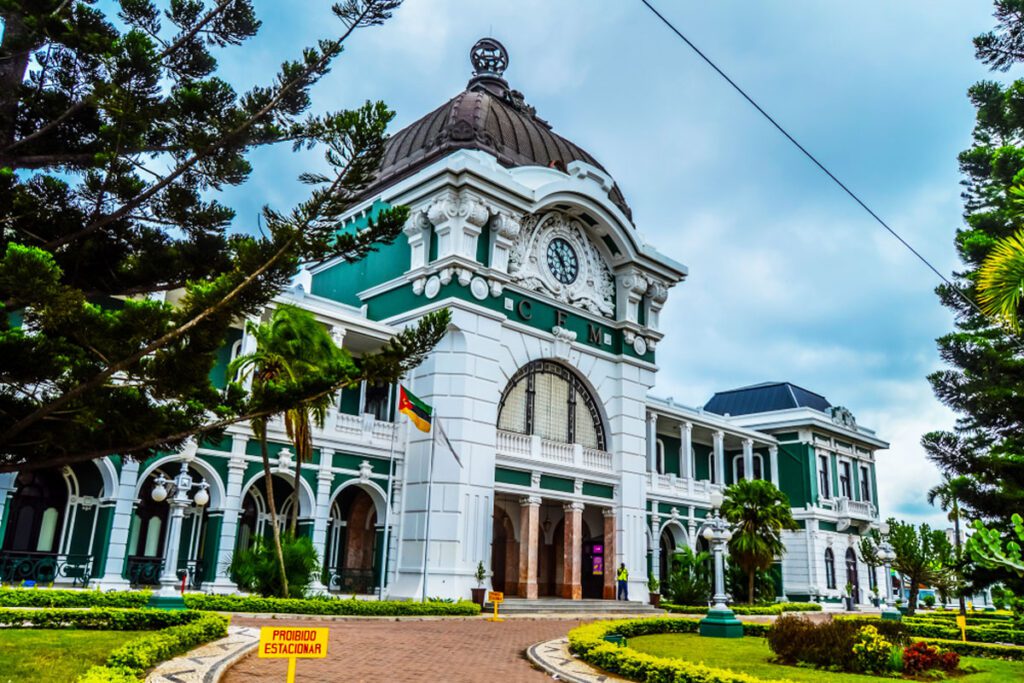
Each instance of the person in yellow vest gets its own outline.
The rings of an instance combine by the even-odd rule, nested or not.
[[[624,600],[628,601],[628,570],[623,562],[617,572],[617,582],[618,586],[617,597],[618,600]]]

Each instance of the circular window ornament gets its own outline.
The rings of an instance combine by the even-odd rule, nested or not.
[[[643,356],[647,353],[648,349],[647,343],[643,337],[637,336],[633,343],[633,349],[635,353],[639,356]]]

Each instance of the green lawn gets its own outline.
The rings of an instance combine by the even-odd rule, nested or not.
[[[795,681],[836,681],[844,683],[875,683],[892,679],[863,675],[827,672],[815,669],[774,664],[769,661],[772,655],[764,638],[748,637],[737,639],[705,638],[695,634],[664,634],[628,638],[628,646],[636,650],[658,656],[680,658],[718,668],[729,669],[768,679],[787,679]],[[1024,662],[1014,662],[968,657],[962,657],[960,666],[973,666],[979,672],[952,680],[972,683],[1005,683],[1009,681],[1024,681]]]
[[[98,631],[65,629],[61,630],[0,628],[0,683],[30,682],[35,683],[70,683],[92,666],[103,664],[110,652],[143,633],[130,631]]]

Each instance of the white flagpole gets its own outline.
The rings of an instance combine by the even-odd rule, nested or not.
[[[428,477],[426,503],[425,538],[423,556],[423,580],[421,601],[426,603],[427,593],[427,585],[429,573],[428,568],[428,559],[430,536],[431,502],[431,498],[433,478],[433,466],[435,446],[434,428],[431,424],[431,438],[430,457],[428,465]]]
[[[393,431],[389,455],[389,467],[385,506],[383,545],[381,575],[378,596],[378,600],[383,600],[388,570],[390,531],[390,521],[392,502],[392,483],[394,476],[394,461],[395,443],[399,425],[398,418],[397,403],[389,405],[395,411],[392,416]]]

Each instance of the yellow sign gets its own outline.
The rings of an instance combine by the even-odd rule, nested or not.
[[[329,628],[261,627],[258,651],[258,658],[289,658],[287,678],[287,683],[294,683],[297,658],[323,658],[327,656]]]
[[[504,597],[503,592],[492,591],[488,591],[488,601],[492,603],[494,612],[492,616],[488,617],[488,621],[497,622],[505,621],[499,617],[498,612],[499,604],[503,603]]]
[[[962,615],[956,615],[956,623],[961,631],[962,641],[966,643],[966,617]]]

